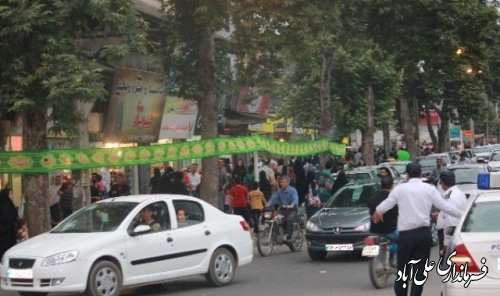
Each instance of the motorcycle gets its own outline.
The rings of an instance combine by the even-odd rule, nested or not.
[[[362,256],[369,257],[369,275],[372,283],[375,288],[380,289],[387,287],[390,283],[394,282],[397,271],[397,246],[395,241],[386,236],[369,236],[363,240],[364,246],[362,252]]]
[[[289,241],[286,238],[286,229],[285,216],[278,214],[281,208],[277,210],[273,208],[264,208],[262,215],[262,221],[265,226],[262,230],[260,230],[257,236],[257,248],[260,255],[264,257],[270,256],[275,245],[279,246],[284,244],[288,246],[292,252],[297,252],[301,250],[304,242],[304,230],[303,226],[302,215],[297,215],[293,222],[293,232]],[[298,211],[294,208],[289,210]]]

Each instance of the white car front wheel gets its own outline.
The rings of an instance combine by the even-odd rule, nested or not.
[[[117,265],[110,261],[100,261],[96,262],[90,271],[87,286],[86,295],[99,296],[119,296],[122,286],[122,279],[121,272]]]

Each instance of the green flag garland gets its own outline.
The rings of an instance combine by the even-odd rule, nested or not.
[[[0,173],[12,173],[21,174],[44,173],[52,171],[65,169],[69,170],[114,166],[140,165],[187,159],[193,159],[210,157],[229,154],[238,154],[259,151],[266,151],[274,155],[289,156],[304,156],[329,151],[335,155],[345,155],[345,145],[331,142],[325,139],[315,141],[293,142],[281,142],[265,137],[254,135],[245,137],[218,138],[171,144],[121,148],[91,148],[75,150],[68,149],[60,150],[27,151],[17,152],[0,152]]]

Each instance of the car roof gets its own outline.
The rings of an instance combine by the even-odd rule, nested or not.
[[[144,194],[140,195],[134,195],[122,196],[113,198],[109,198],[101,201],[99,202],[132,202],[141,203],[162,199],[179,199],[192,200],[201,201],[199,200],[201,199],[188,196],[176,194]]]
[[[496,201],[500,201],[500,189],[491,189],[489,190],[485,190],[480,192],[474,202],[476,203],[487,202]]]
[[[483,163],[473,163],[469,164],[452,164],[447,167],[449,169],[466,168],[483,168],[487,170],[488,169],[488,165]]]
[[[426,156],[420,156],[416,158],[418,159],[429,159],[443,157],[449,157],[449,154],[447,153],[433,153],[435,154],[424,155]]]

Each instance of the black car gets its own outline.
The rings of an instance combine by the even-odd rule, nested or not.
[[[363,239],[369,235],[370,218],[368,208],[368,202],[380,189],[380,185],[375,183],[368,183],[364,184],[350,184],[345,186],[332,196],[318,212],[309,219],[306,229],[306,237],[309,257],[313,260],[320,260],[325,258],[328,252],[337,251],[349,252],[356,251],[361,251],[363,246]]]
[[[309,257],[313,260],[321,260],[325,258],[329,252],[345,252],[362,251],[364,238],[370,235],[369,231],[371,218],[369,214],[368,202],[375,194],[381,190],[379,183],[366,183],[364,184],[349,184],[345,186],[329,199],[322,208],[311,217],[307,223],[306,230],[306,238]],[[437,230],[435,226],[435,221],[431,221],[431,227],[432,243],[435,247],[437,243]],[[430,219],[431,213],[428,214]]]

